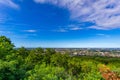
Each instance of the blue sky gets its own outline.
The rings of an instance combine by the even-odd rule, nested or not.
[[[0,0],[0,35],[4,35],[10,38],[14,44],[18,47],[24,46],[27,47],[64,47],[71,47],[75,48],[88,47],[101,47],[105,48],[107,47],[109,48],[120,47],[120,0]]]

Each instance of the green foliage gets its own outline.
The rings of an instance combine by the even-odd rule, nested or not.
[[[13,49],[14,45],[11,43],[10,39],[9,39],[4,36],[0,36],[0,59],[4,59],[6,55],[10,54],[10,53]]]
[[[22,47],[18,49],[17,50],[17,56],[22,56],[24,59],[27,55],[28,57],[29,52],[26,48]]]
[[[104,80],[101,75],[100,71],[99,70],[99,65],[103,65],[104,64],[107,66],[114,72],[119,76],[120,76],[120,58],[116,58],[100,57],[81,56],[79,57],[71,56],[68,54],[62,54],[57,52],[53,49],[45,49],[39,48],[31,49],[29,50],[23,47],[16,49],[14,49],[14,47],[13,43],[11,43],[10,39],[9,39],[4,36],[0,36],[0,80]]]
[[[14,75],[17,75],[16,71],[17,73],[17,68],[16,67],[18,66],[15,66],[19,63],[18,62],[14,60],[9,62],[0,60],[0,75],[2,80],[13,80],[17,79],[17,76]]]
[[[83,73],[85,74],[81,76],[83,76],[83,80],[104,80],[101,75],[100,72],[94,71],[93,72],[89,72],[88,74]]]
[[[65,54],[64,55],[60,53],[57,53],[51,56],[51,64],[55,66],[62,66],[66,68],[67,68],[68,61],[69,57],[69,55]]]
[[[11,42],[9,38],[7,38],[4,36],[0,36],[0,49],[7,50],[8,51],[12,50],[14,46]]]
[[[65,78],[66,77],[67,77],[65,73],[65,71],[63,67],[59,67],[49,66],[45,66],[47,65],[43,63],[42,65],[36,65],[34,69],[27,72],[27,74],[31,75],[27,77],[29,78],[27,79],[32,80],[64,80]]]

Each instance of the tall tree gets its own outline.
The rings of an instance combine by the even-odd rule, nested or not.
[[[9,38],[8,38],[4,36],[0,36],[0,58],[4,58],[7,54],[11,53],[12,49],[13,51],[14,45]]]

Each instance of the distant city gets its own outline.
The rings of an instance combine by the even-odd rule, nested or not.
[[[120,57],[120,48],[51,48],[53,49],[57,52],[62,54],[66,54],[66,53],[70,55],[71,56],[97,56],[110,57]],[[30,50],[35,48],[28,48],[26,49],[30,49]],[[46,48],[43,49],[46,50]]]

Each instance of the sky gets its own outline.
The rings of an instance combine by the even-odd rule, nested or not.
[[[6,36],[11,39],[11,40],[15,45],[17,47],[23,47],[21,46],[28,47],[39,47],[60,48],[120,48],[120,0],[0,0],[0,35],[2,35]]]

